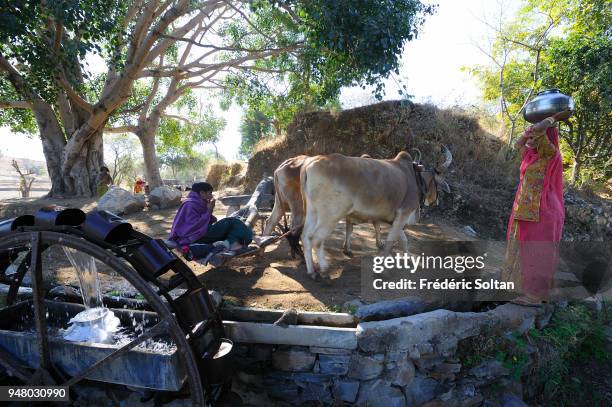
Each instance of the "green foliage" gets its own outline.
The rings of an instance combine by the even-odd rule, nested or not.
[[[55,104],[57,86],[53,79],[61,66],[68,72],[68,80],[74,80],[73,86],[81,85],[72,74],[80,69],[86,80],[89,76],[82,61],[89,52],[99,54],[112,49],[112,40],[121,33],[117,32],[118,23],[125,12],[128,2],[123,0],[48,0],[44,2],[29,0],[16,1],[0,0],[0,53],[6,58],[16,62],[29,85],[48,102]],[[63,26],[62,46],[57,52],[53,50],[52,35],[48,25],[49,17]],[[72,67],[76,62],[81,67]]]
[[[240,127],[241,141],[239,152],[243,157],[247,157],[251,155],[256,144],[260,141],[273,135],[271,120],[265,115],[259,111],[248,111],[243,117]]]
[[[280,53],[253,62],[253,69],[228,75],[224,82],[224,107],[235,101],[251,112],[258,112],[268,117],[277,136],[281,133],[297,112],[339,105],[338,98],[341,87],[348,85],[373,86],[378,100],[384,95],[383,80],[393,72],[399,72],[399,57],[406,42],[415,38],[426,16],[434,12],[434,6],[427,6],[416,0],[398,0],[394,1],[366,0],[264,1],[251,2],[250,22],[236,21],[227,24],[220,32],[228,44],[238,44],[243,48],[274,49],[298,42],[299,46],[296,51]],[[262,33],[269,33],[269,36],[245,36],[252,24]],[[250,140],[245,140],[245,146],[253,145]]]
[[[535,92],[548,88],[558,88],[575,99],[576,111],[568,126],[563,125],[561,135],[574,163],[571,182],[579,181],[582,167],[587,166],[588,178],[605,181],[612,176],[612,130],[610,116],[612,97],[610,90],[612,67],[609,62],[612,56],[612,37],[609,30],[612,25],[612,11],[607,0],[526,0],[523,6],[511,20],[504,21],[491,48],[491,57],[495,64],[488,66],[477,66],[468,68],[481,83],[483,100],[490,102],[496,101],[503,97],[509,118],[516,117],[516,123],[506,122],[508,129],[526,127],[527,123],[522,119],[520,112],[531,91]],[[537,74],[534,78],[537,60]]]
[[[193,147],[201,145],[205,143],[213,143],[217,141],[221,132],[225,126],[225,120],[215,117],[210,110],[200,114],[192,113],[184,120],[166,117],[162,118],[157,135],[157,141],[156,148],[161,157],[179,155],[190,156],[194,153]]]
[[[606,349],[606,339],[604,333],[604,322],[593,315],[583,304],[573,304],[564,309],[557,309],[550,323],[542,329],[532,329],[523,335],[516,332],[499,336],[483,335],[462,341],[459,345],[458,354],[464,366],[469,369],[487,360],[494,359],[500,361],[509,371],[511,378],[531,387],[542,397],[537,403],[543,405],[574,405],[578,399],[576,385],[581,380],[573,373],[580,372],[582,365],[595,362],[608,363],[612,357]]]
[[[139,151],[139,143],[135,137],[127,134],[116,134],[112,135],[107,135],[103,138],[109,154],[105,154],[107,166],[109,167],[115,185],[122,185],[126,183],[131,187],[134,181],[143,172],[138,163],[141,159],[140,154],[136,153]]]

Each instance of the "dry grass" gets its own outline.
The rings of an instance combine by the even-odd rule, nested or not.
[[[400,150],[417,148],[423,153],[423,163],[434,165],[441,159],[440,143],[447,145],[453,153],[454,161],[448,176],[451,181],[460,182],[466,181],[488,188],[508,188],[517,180],[517,166],[514,160],[506,160],[506,144],[479,126],[479,118],[468,112],[458,109],[439,109],[432,105],[402,106],[399,101],[390,101],[340,112],[311,112],[298,115],[288,129],[286,137],[262,142],[249,162],[245,188],[253,188],[265,173],[271,174],[278,165],[287,158],[301,154],[311,155],[337,153],[355,156],[367,153],[376,158],[393,158]]]
[[[234,162],[229,164],[224,162],[217,162],[210,165],[206,180],[216,189],[227,186],[236,186],[242,184],[246,170],[246,163],[242,162]]]

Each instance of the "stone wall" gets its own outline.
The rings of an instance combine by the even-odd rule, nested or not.
[[[509,332],[523,333],[534,327],[540,328],[549,322],[552,308],[534,308],[505,304],[485,312],[455,312],[441,309],[409,316],[379,321],[359,323],[356,328],[334,328],[291,326],[284,328],[268,324],[242,323],[228,323],[228,334],[237,344],[239,370],[233,379],[232,388],[246,404],[265,405],[280,403],[298,405],[308,402],[335,404],[347,403],[365,406],[414,406],[423,405],[468,406],[480,404],[484,398],[482,389],[495,381],[511,386],[507,370],[497,360],[485,360],[475,367],[465,368],[457,354],[458,342],[479,335],[502,335]],[[515,402],[520,402],[520,390],[513,389]],[[308,346],[307,342],[312,339],[316,344]]]

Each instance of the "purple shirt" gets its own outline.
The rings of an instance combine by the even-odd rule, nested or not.
[[[207,231],[209,225],[214,218],[208,211],[207,205],[207,201],[201,198],[197,192],[191,191],[188,195],[186,200],[182,204],[176,214],[170,233],[170,239],[175,241],[180,245],[187,245],[192,243],[202,237]]]

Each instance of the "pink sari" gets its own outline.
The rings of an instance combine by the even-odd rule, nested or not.
[[[558,129],[548,127],[545,137],[541,137],[534,148],[526,148],[520,167],[520,179],[508,225],[507,238],[508,243],[506,255],[507,271],[510,275],[504,276],[505,281],[514,281],[516,287],[524,294],[543,299],[548,299],[558,261],[558,243],[561,239],[564,220],[564,212],[562,174],[562,159],[559,149]]]

